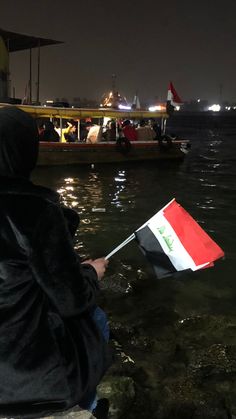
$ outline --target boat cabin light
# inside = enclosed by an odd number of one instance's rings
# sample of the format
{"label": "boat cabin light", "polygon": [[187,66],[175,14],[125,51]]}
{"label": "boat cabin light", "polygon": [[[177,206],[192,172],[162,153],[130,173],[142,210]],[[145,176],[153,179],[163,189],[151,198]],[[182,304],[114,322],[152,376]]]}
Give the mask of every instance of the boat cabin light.
{"label": "boat cabin light", "polygon": [[159,111],[163,111],[165,110],[165,106],[161,105],[157,105],[149,107],[149,111],[152,112]]}
{"label": "boat cabin light", "polygon": [[123,109],[124,110],[131,110],[131,106],[128,106],[120,104],[118,107],[120,108],[118,109],[122,109],[121,110]]}

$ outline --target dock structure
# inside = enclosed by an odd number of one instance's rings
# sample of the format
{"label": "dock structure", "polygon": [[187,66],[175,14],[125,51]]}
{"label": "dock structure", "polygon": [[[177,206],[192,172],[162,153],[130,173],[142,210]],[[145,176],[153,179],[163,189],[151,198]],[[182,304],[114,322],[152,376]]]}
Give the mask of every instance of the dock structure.
{"label": "dock structure", "polygon": [[40,85],[40,55],[41,47],[64,43],[61,41],[54,40],[13,32],[7,31],[0,28],[0,102],[8,102],[12,103],[17,102],[11,96],[9,82],[10,78],[9,77],[10,72],[9,67],[9,54],[15,52],[25,50],[29,50],[29,72],[27,77],[28,83],[28,101],[30,105],[32,102],[32,48],[38,48],[37,61],[37,82],[36,103],[39,103]]}

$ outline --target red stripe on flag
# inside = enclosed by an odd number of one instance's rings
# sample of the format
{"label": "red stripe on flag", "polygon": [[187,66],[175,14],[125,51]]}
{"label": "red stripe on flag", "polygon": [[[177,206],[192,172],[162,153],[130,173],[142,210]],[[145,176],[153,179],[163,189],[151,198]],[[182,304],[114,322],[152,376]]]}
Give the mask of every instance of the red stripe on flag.
{"label": "red stripe on flag", "polygon": [[210,263],[214,261],[219,258],[225,256],[223,251],[198,224],[183,207],[175,201],[172,201],[164,210],[164,215],[166,219],[170,224],[184,247],[194,261],[196,265],[200,265],[208,262]]}
{"label": "red stripe on flag", "polygon": [[177,103],[182,103],[182,101],[174,87],[171,81],[169,84],[169,86],[168,90],[170,90],[173,95],[173,96],[172,100]]}

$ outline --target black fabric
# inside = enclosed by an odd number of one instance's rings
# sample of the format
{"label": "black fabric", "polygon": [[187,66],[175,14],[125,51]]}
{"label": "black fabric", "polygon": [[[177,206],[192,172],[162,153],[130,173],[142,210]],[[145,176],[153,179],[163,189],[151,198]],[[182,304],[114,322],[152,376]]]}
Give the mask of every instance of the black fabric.
{"label": "black fabric", "polygon": [[0,109],[0,176],[19,176],[28,177],[35,166],[37,160],[39,143],[37,126],[34,120],[30,115],[15,107],[5,107]]}
{"label": "black fabric", "polygon": [[148,260],[151,264],[158,279],[159,278],[164,278],[172,275],[177,272],[167,255],[164,252],[157,239],[147,225],[145,227],[135,232],[135,236],[140,248]]}
{"label": "black fabric", "polygon": [[35,166],[38,153],[38,138],[36,124],[30,116],[16,108],[8,107],[0,110],[0,417],[36,418],[58,411],[65,410],[79,403],[95,390],[111,361],[107,344],[92,318],[91,311],[94,307],[99,288],[96,272],[92,266],[80,263],[80,259],[73,247],[73,238],[80,220],[74,211],[61,207],[58,194],[44,187],[33,185],[28,179],[31,171]]}
{"label": "black fabric", "polygon": [[26,179],[6,178],[0,177],[0,378],[0,416],[20,416],[24,418],[34,418],[59,410],[64,410],[80,403],[87,395],[94,391],[111,361],[107,344],[90,315],[90,310],[96,303],[96,297],[99,290],[96,272],[91,265],[81,265],[79,257],[74,250],[71,233],[76,229],[76,213],[60,207],[58,195],[48,189],[34,185]]}

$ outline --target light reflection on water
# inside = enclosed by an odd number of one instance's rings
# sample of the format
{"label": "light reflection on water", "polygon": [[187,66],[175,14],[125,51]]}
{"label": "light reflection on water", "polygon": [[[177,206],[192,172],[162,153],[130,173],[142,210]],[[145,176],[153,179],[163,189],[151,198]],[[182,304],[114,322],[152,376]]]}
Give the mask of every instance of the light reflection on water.
{"label": "light reflection on water", "polygon": [[[235,178],[236,172],[235,164],[236,136],[219,136],[213,132],[202,131],[192,134],[192,149],[184,162],[177,165],[173,163],[159,166],[153,163],[140,163],[121,167],[109,165],[79,168],[74,167],[38,169],[33,176],[37,182],[53,188],[59,192],[64,204],[75,209],[79,213],[81,220],[79,231],[76,237],[76,247],[82,257],[99,257],[108,253],[126,238],[157,211],[174,197],[186,209],[226,252],[226,259],[217,263],[215,268],[205,270],[182,280],[177,292],[173,293],[174,305],[184,317],[218,309],[214,299],[223,298],[218,307],[219,310],[234,310],[233,298],[236,294],[233,266],[236,262],[235,222],[236,216]],[[140,298],[146,293],[154,276],[151,268],[138,248],[135,242],[132,242],[111,258],[107,279],[103,286],[118,292],[132,292],[133,281],[139,281],[143,286]],[[163,291],[167,282],[162,281],[160,286]]]}

